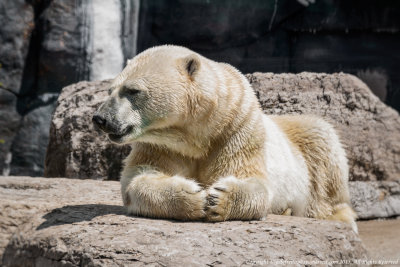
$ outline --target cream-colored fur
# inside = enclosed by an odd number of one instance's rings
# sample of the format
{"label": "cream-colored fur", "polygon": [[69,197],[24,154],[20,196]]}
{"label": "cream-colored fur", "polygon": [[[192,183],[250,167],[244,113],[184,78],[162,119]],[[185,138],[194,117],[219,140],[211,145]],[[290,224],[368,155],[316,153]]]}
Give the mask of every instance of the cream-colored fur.
{"label": "cream-colored fur", "polygon": [[158,218],[169,218],[183,220],[195,220],[206,219],[210,221],[262,219],[269,213],[348,221],[356,231],[355,214],[349,206],[348,179],[348,168],[345,153],[333,127],[322,119],[311,116],[268,116],[264,115],[249,83],[243,75],[230,65],[212,61],[186,48],[174,46],[161,46],[147,50],[135,57],[114,81],[110,98],[99,109],[97,114],[106,120],[108,124],[107,131],[114,142],[131,144],[133,150],[125,160],[125,167],[121,176],[121,189],[124,203],[132,214]]}

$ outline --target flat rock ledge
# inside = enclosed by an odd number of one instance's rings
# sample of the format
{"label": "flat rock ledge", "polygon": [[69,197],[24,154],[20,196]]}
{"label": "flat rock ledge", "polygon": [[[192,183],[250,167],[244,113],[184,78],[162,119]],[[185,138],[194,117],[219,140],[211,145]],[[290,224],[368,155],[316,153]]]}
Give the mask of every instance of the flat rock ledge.
{"label": "flat rock ledge", "polygon": [[58,178],[0,177],[0,254],[3,266],[137,266],[145,265],[158,266],[224,266],[261,265],[268,266],[277,261],[294,261],[299,267],[310,262],[328,261],[323,265],[342,265],[341,262],[367,258],[366,251],[359,238],[347,225],[337,222],[303,218],[270,215],[265,221],[233,221],[220,223],[184,222],[157,220],[128,216],[121,204],[119,183],[112,181],[83,180]]}

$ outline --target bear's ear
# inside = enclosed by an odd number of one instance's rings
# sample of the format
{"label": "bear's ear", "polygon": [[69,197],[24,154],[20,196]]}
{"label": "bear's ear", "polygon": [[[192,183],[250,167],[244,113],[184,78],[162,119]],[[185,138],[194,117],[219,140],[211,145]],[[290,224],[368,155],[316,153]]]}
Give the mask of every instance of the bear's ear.
{"label": "bear's ear", "polygon": [[186,71],[190,78],[194,78],[200,68],[200,61],[199,57],[195,54],[191,54],[184,59],[184,66]]}

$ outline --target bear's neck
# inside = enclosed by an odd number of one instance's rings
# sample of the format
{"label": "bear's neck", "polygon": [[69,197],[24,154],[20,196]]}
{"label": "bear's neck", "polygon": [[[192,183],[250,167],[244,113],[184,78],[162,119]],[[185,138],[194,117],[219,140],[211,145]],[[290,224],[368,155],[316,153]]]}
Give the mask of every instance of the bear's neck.
{"label": "bear's neck", "polygon": [[249,156],[259,148],[264,147],[265,139],[265,131],[263,121],[263,113],[255,96],[250,95],[246,103],[236,103],[235,105],[219,101],[219,108],[214,110],[207,115],[208,120],[190,120],[183,125],[155,131],[151,133],[153,136],[152,140],[156,140],[157,144],[184,156],[196,159],[204,159],[215,154],[220,150],[225,150],[224,155],[229,156],[230,153],[232,157],[241,153],[247,153]]}
{"label": "bear's neck", "polygon": [[242,151],[242,153],[248,153],[256,150],[254,149],[263,147],[265,139],[265,130],[262,121],[262,116],[264,116],[261,111],[255,110],[250,113],[233,116],[235,119],[229,122],[223,122],[206,125],[202,125],[195,122],[184,126],[164,128],[149,131],[140,141],[146,143],[150,143],[164,149],[178,153],[185,157],[196,159],[204,159],[220,150],[225,150],[224,155],[231,154],[232,157]]}
{"label": "bear's neck", "polygon": [[207,153],[209,149],[207,138],[201,137],[193,133],[189,130],[184,127],[179,127],[175,126],[161,129],[157,129],[148,131],[145,136],[141,137],[139,141],[144,143],[148,143],[160,147],[160,148],[170,150],[174,152],[183,155],[184,157],[195,158],[193,159],[204,157]]}

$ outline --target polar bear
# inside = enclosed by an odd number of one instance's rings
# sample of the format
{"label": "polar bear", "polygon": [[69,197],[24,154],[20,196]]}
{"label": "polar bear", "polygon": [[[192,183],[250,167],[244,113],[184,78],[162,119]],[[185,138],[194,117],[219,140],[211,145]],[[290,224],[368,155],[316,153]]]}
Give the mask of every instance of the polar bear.
{"label": "polar bear", "polygon": [[254,92],[246,78],[231,65],[210,60],[184,47],[166,45],[148,49],[130,60],[125,68],[113,81],[110,88],[110,96],[99,108],[93,116],[93,122],[104,131],[112,142],[132,145],[132,150],[125,160],[121,178],[121,191],[124,204],[130,214],[150,217],[183,220],[202,220],[213,221],[262,219],[269,213],[346,221],[357,232],[356,215],[349,205],[348,176],[348,166],[345,152],[333,127],[321,118],[310,116],[270,116],[264,115]]}

